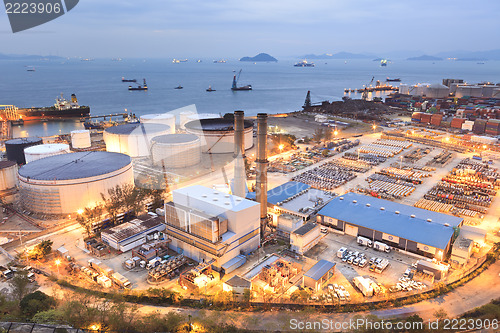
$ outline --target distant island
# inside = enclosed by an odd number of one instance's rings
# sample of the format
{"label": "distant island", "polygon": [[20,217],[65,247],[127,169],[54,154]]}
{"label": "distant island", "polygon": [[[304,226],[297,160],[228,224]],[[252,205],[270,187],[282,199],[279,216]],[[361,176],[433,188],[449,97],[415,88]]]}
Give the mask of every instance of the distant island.
{"label": "distant island", "polygon": [[442,58],[428,55],[422,55],[422,56],[407,58],[407,60],[416,61],[439,61],[443,60]]}
{"label": "distant island", "polygon": [[266,53],[261,53],[253,57],[251,57],[245,56],[247,57],[243,57],[238,61],[253,62],[278,62],[278,60],[270,55]]}
{"label": "distant island", "polygon": [[319,55],[313,54],[309,54],[302,57],[302,58],[309,59],[343,59],[341,60],[350,59],[364,59],[371,58],[375,57],[373,55],[365,54],[360,54],[345,52],[337,52],[339,53],[331,54],[327,53]]}

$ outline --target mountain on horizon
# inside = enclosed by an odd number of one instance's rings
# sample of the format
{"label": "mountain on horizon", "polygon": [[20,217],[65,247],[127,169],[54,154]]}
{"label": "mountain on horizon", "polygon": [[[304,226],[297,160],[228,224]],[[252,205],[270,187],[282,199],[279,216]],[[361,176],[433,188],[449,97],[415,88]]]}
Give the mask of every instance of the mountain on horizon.
{"label": "mountain on horizon", "polygon": [[443,60],[443,58],[427,55],[422,55],[420,56],[407,58],[407,60],[414,61],[439,61]]}
{"label": "mountain on horizon", "polygon": [[444,58],[457,58],[457,60],[467,61],[468,60],[472,61],[485,60],[500,60],[500,49],[492,49],[494,50],[480,51],[465,51],[461,50],[442,52],[435,55],[440,56]]}
{"label": "mountain on horizon", "polygon": [[54,60],[63,59],[62,57],[49,55],[51,56],[34,55],[18,54],[6,54],[0,53],[0,60],[32,60],[45,59],[49,59]]}

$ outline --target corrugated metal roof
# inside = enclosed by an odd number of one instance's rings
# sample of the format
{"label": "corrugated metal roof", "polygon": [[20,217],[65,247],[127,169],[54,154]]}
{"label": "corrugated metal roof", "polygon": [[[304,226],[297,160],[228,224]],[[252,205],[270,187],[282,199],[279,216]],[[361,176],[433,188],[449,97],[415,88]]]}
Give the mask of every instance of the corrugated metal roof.
{"label": "corrugated metal roof", "polygon": [[131,164],[131,158],[125,154],[110,152],[95,151],[97,152],[79,152],[57,155],[48,157],[34,161],[23,166],[19,170],[19,176],[36,180],[64,180],[88,178],[106,174],[120,169]]}
{"label": "corrugated metal roof", "polygon": [[302,236],[308,233],[316,227],[317,227],[317,225],[313,223],[309,222],[294,231],[292,232],[295,234],[301,235]]}
{"label": "corrugated metal roof", "polygon": [[311,186],[300,182],[290,181],[268,191],[268,203],[277,204],[277,202],[281,202],[311,187]]}
{"label": "corrugated metal roof", "polygon": [[313,279],[313,280],[317,281],[322,278],[325,274],[333,268],[336,264],[326,260],[320,260],[303,275],[306,276]]}
{"label": "corrugated metal roof", "polygon": [[247,280],[236,275],[230,279],[225,282],[228,285],[233,287],[237,287],[250,288],[251,284],[251,282]]}
{"label": "corrugated metal roof", "polygon": [[[452,216],[376,198],[355,193],[348,193],[336,198],[320,210],[318,214],[330,217],[375,230],[380,231],[385,233],[442,249],[446,247],[454,232],[453,227],[458,226],[464,219]],[[450,226],[445,226],[446,222]]]}

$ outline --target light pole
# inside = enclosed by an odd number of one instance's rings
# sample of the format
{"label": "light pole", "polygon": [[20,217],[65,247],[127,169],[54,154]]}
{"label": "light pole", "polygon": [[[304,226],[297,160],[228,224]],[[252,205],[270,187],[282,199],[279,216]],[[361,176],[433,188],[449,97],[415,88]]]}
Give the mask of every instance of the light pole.
{"label": "light pole", "polygon": [[60,275],[59,266],[61,263],[62,262],[58,259],[56,259],[55,262],[58,272],[58,275]]}

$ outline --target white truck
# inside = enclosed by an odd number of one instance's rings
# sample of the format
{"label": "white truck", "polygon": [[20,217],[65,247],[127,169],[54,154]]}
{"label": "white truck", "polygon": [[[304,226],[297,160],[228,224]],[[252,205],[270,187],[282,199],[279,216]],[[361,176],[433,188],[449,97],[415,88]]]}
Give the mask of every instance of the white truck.
{"label": "white truck", "polygon": [[377,273],[380,273],[386,269],[389,265],[389,260],[385,259],[384,259],[375,267],[374,271]]}
{"label": "white truck", "polygon": [[100,261],[92,258],[88,260],[89,266],[98,272],[101,273],[106,276],[109,277],[113,274],[114,271],[111,268],[104,264]]}
{"label": "white truck", "polygon": [[345,251],[346,253],[347,249],[348,248],[342,247],[337,251],[337,257],[339,258],[343,258],[344,254]]}
{"label": "white truck", "polygon": [[116,272],[111,275],[111,279],[119,286],[123,288],[129,289],[131,288],[131,284],[129,280],[118,272]]}
{"label": "white truck", "polygon": [[373,245],[373,241],[365,237],[359,236],[358,235],[357,240],[358,245],[360,245],[368,247],[372,247]]}
{"label": "white truck", "polygon": [[156,258],[151,259],[148,263],[146,267],[149,270],[158,266],[161,264],[161,260],[163,260],[159,257],[154,257]]}
{"label": "white truck", "polygon": [[373,245],[373,248],[376,250],[383,252],[389,253],[391,251],[390,246],[384,243],[377,241],[375,241]]}
{"label": "white truck", "polygon": [[373,296],[373,289],[371,284],[371,280],[365,278],[361,276],[360,276],[353,278],[353,282],[356,287],[362,292],[365,297],[369,297]]}
{"label": "white truck", "polygon": [[111,279],[103,275],[99,275],[101,276],[97,277],[97,283],[102,286],[106,288],[110,288],[112,286],[112,282]]}

